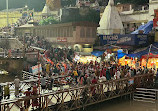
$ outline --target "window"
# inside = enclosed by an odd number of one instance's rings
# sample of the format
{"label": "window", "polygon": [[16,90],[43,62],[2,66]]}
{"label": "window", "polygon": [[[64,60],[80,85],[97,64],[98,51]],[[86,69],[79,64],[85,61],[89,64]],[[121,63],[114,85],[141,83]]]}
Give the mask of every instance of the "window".
{"label": "window", "polygon": [[84,45],[81,47],[86,48],[92,48],[92,45]]}
{"label": "window", "polygon": [[81,28],[80,33],[80,37],[84,38],[85,36],[85,29],[83,28]]}
{"label": "window", "polygon": [[60,28],[60,37],[63,37],[63,28]]}
{"label": "window", "polygon": [[90,37],[91,33],[90,35],[91,29],[92,28],[87,28],[86,33],[86,37]]}
{"label": "window", "polygon": [[73,29],[74,28],[70,27],[70,37],[73,37]]}
{"label": "window", "polygon": [[63,28],[64,37],[67,37],[67,31],[66,33],[67,29],[68,28]]}
{"label": "window", "polygon": [[70,28],[69,27],[65,28],[67,29],[67,37],[70,37]]}
{"label": "window", "polygon": [[95,38],[96,36],[96,28],[92,28],[92,37]]}
{"label": "window", "polygon": [[60,28],[56,28],[57,32],[56,30],[57,34],[56,37],[60,37],[61,36],[60,32]]}

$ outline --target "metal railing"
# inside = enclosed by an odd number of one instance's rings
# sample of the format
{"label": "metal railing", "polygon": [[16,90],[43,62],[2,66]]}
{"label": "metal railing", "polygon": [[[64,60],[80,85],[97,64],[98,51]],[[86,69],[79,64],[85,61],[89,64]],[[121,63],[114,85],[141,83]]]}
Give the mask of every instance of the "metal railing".
{"label": "metal railing", "polygon": [[[133,93],[136,89],[136,88],[143,87],[151,87],[153,86],[154,76],[153,74],[142,74],[144,75],[139,75],[132,78],[133,80],[134,78],[134,83],[132,83],[132,84],[128,81],[132,79],[130,78],[125,78],[117,80],[113,80],[102,82],[97,84],[93,84],[85,86],[75,87],[67,89],[59,90],[55,92],[47,93],[34,96],[18,98],[19,99],[9,100],[4,101],[0,104],[1,106],[1,110],[4,111],[9,110],[13,111],[13,109],[22,110],[29,109],[30,111],[33,106],[36,99],[37,102],[38,100],[38,105],[36,108],[41,110],[47,110],[49,109],[53,111],[68,111],[73,110],[91,105],[101,102],[111,99],[116,98],[121,96],[126,95]],[[30,103],[28,108],[26,108],[24,103],[29,100],[30,100]]]}

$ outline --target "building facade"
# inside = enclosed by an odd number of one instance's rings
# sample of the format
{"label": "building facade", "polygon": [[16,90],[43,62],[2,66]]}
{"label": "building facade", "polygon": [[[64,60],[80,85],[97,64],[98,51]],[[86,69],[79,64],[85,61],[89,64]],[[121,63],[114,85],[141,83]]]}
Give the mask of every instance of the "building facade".
{"label": "building facade", "polygon": [[19,36],[24,37],[26,33],[27,35],[28,33],[32,36],[36,36],[43,37],[52,44],[53,47],[67,47],[75,49],[78,49],[78,51],[82,51],[82,47],[88,44],[91,45],[93,45],[96,39],[96,35],[97,29],[98,24],[93,23],[89,22],[72,22],[70,23],[56,24],[52,25],[42,26],[26,27],[22,27],[16,28],[16,35]]}
{"label": "building facade", "polygon": [[153,20],[154,18],[154,10],[157,9],[158,9],[158,0],[149,0],[149,6],[142,6],[138,9],[139,8],[135,9],[136,7],[134,8],[132,4],[128,4],[122,5],[119,4],[115,7],[117,7],[120,13],[120,16],[124,27],[125,33],[129,33],[134,31],[135,30],[141,25],[147,23],[149,21]]}

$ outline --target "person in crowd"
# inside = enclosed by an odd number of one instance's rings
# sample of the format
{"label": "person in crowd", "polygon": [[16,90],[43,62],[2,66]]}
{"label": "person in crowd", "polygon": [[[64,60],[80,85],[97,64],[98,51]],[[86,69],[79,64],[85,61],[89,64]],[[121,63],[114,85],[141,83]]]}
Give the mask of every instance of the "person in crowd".
{"label": "person in crowd", "polygon": [[18,77],[16,75],[15,78],[14,82],[15,86],[15,97],[19,97],[19,89],[20,81]]}
{"label": "person in crowd", "polygon": [[115,74],[115,79],[120,79],[121,75],[120,70],[118,69]]}
{"label": "person in crowd", "polygon": [[91,83],[91,79],[89,74],[88,73],[87,77],[86,81],[87,79],[87,85],[90,85]]}
{"label": "person in crowd", "polygon": [[50,89],[52,89],[54,84],[54,74],[52,74],[50,78]]}
{"label": "person in crowd", "polygon": [[131,77],[134,77],[134,71],[135,70],[131,69]]}
{"label": "person in crowd", "polygon": [[78,79],[78,74],[76,70],[73,71],[73,72],[76,84],[78,84],[77,77]]}
{"label": "person in crowd", "polygon": [[[33,100],[32,98],[32,107],[36,107],[36,109],[39,105],[38,98],[34,98]],[[37,86],[35,85],[34,84],[33,89],[31,93],[32,96],[37,96],[38,94]]]}
{"label": "person in crowd", "polygon": [[106,79],[109,80],[111,79],[111,77],[110,73],[109,68],[107,68],[106,73]]}
{"label": "person in crowd", "polygon": [[41,86],[43,93],[45,91],[46,87],[46,77],[44,75],[41,79]]}
{"label": "person in crowd", "polygon": [[10,94],[9,83],[7,83],[7,84],[4,88],[4,99],[10,99]]}
{"label": "person in crowd", "polygon": [[[29,108],[30,104],[30,99],[28,99],[24,101],[25,109]],[[27,88],[29,89],[23,93],[27,96],[26,97],[32,96],[31,95],[31,88]]]}
{"label": "person in crowd", "polygon": [[105,82],[106,81],[106,77],[105,76],[101,76],[103,77],[100,77],[101,82]]}
{"label": "person in crowd", "polygon": [[[95,95],[96,91],[96,87],[94,86],[91,87],[92,95]],[[95,76],[92,81],[92,85],[97,84],[97,80]]]}
{"label": "person in crowd", "polygon": [[134,76],[136,76],[136,69],[134,67],[133,73],[134,71]]}
{"label": "person in crowd", "polygon": [[[0,103],[3,98],[3,88],[0,84]],[[0,107],[0,109],[1,109],[1,108]]]}

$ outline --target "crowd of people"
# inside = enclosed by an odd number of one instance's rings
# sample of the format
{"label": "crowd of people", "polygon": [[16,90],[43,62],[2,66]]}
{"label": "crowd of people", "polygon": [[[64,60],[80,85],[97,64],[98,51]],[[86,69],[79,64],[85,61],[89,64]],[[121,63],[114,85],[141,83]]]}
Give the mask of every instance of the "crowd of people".
{"label": "crowd of people", "polygon": [[[92,61],[88,63],[84,64],[84,63],[74,61],[75,53],[72,49],[65,48],[59,49],[61,48],[54,48],[50,46],[48,42],[47,42],[42,38],[38,37],[32,37],[30,36],[25,38],[25,42],[28,46],[32,46],[39,47],[45,49],[46,49],[42,55],[43,61],[41,62],[42,66],[42,70],[41,74],[42,76],[40,80],[42,92],[43,94],[45,90],[53,90],[53,87],[60,87],[60,90],[62,90],[62,85],[68,85],[71,87],[77,87],[87,85],[91,85],[96,84],[100,82],[128,77],[133,77],[136,75],[151,73],[158,74],[156,69],[141,68],[137,68],[135,69],[127,65],[125,66],[121,66],[116,63],[112,62],[107,62],[101,61],[100,63],[96,61]],[[1,86],[0,87],[0,100],[5,99],[9,99],[10,97],[10,93],[9,84],[8,84],[4,87],[4,92]],[[32,87],[28,88],[28,90],[23,93],[27,96],[38,95],[37,86],[36,82]],[[17,77],[14,81],[15,87],[15,97],[19,97],[19,91],[20,93],[19,87],[20,81]],[[33,102],[33,106],[38,106],[38,100],[34,98]],[[26,109],[30,104],[30,100],[26,100],[25,103]],[[95,87],[92,87],[91,90],[94,95],[96,92]]]}
{"label": "crowd of people", "polygon": [[[25,36],[25,41],[24,39],[25,43],[25,44],[27,47],[31,46],[38,47],[44,49],[48,49],[50,46],[46,40],[42,37],[36,36],[35,37],[31,36]],[[21,39],[21,41],[22,41],[22,40]]]}
{"label": "crowd of people", "polygon": [[28,21],[32,20],[33,18],[29,16],[24,16],[20,18],[19,18],[16,23],[8,24],[10,26],[5,26],[1,28],[0,27],[0,32],[4,32],[2,33],[7,34],[8,38],[9,37],[12,35],[14,35],[15,28],[18,27],[19,27],[28,23]]}
{"label": "crowd of people", "polygon": [[[143,69],[141,68],[135,68],[137,69],[127,66],[129,65],[124,66],[120,66],[116,63],[110,62],[103,62],[99,63],[95,61],[91,61],[90,63],[85,64],[78,62],[74,61],[75,53],[73,50],[66,48],[61,48],[63,49],[50,47],[49,43],[44,40],[44,38],[40,39],[40,37],[35,37],[34,39],[32,38],[27,39],[26,42],[30,44],[28,45],[36,46],[41,48],[48,49],[44,52],[43,57],[45,62],[42,63],[42,67],[43,71],[41,74],[42,76],[41,81],[42,89],[44,89],[48,88],[51,90],[53,86],[53,85],[61,83],[61,82],[66,83],[72,84],[76,86],[79,85],[89,85],[93,83],[96,83],[100,81],[104,81],[114,79],[118,79],[126,77],[132,77],[136,75],[148,73],[152,73],[157,74],[157,70],[155,69],[149,69],[144,67]],[[57,77],[62,75],[65,75],[66,77],[58,79],[59,80],[54,80],[54,77]],[[31,42],[27,42],[30,41],[31,39]],[[41,45],[39,44],[42,43]]]}

